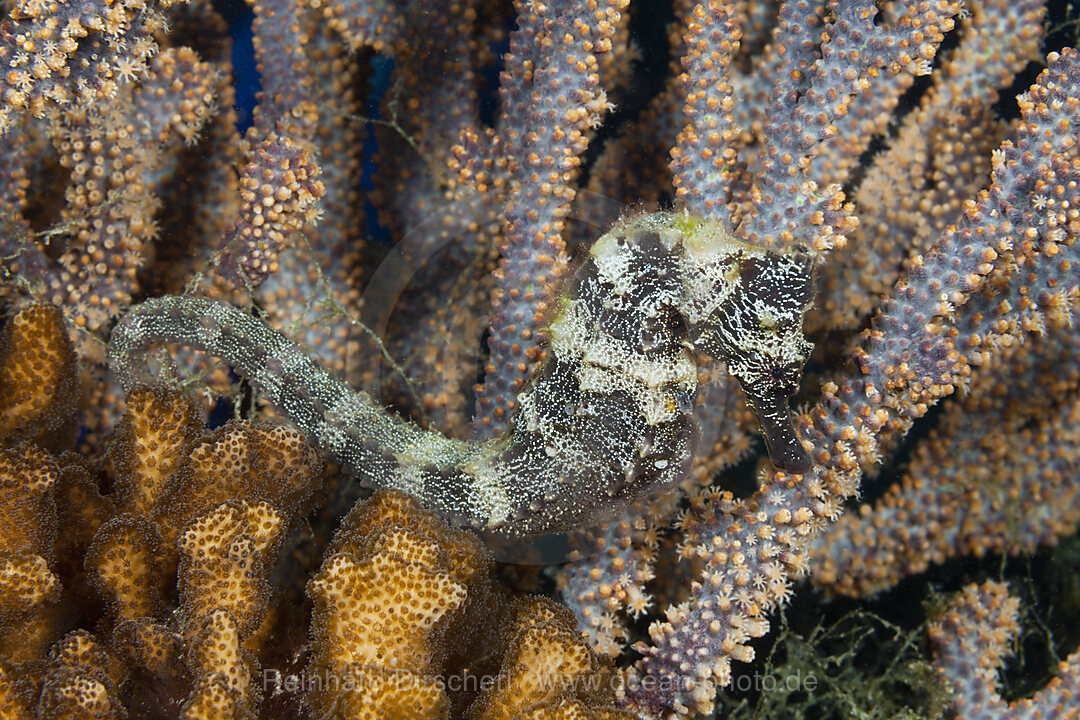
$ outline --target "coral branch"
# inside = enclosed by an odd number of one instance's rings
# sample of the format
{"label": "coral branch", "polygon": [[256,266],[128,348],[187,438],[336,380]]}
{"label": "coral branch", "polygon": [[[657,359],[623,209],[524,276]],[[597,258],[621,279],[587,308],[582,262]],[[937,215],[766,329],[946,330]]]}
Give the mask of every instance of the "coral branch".
{"label": "coral branch", "polygon": [[981,585],[968,585],[930,627],[930,638],[936,649],[935,669],[950,687],[952,708],[965,718],[998,719],[1049,717],[1071,720],[1080,716],[1076,687],[1080,677],[1080,657],[1076,652],[1059,664],[1057,676],[1033,697],[1007,703],[998,693],[997,675],[1019,630],[1018,619],[1019,600],[1009,595],[1007,587],[1001,583],[987,582]]}
{"label": "coral branch", "polygon": [[[1080,232],[1080,54],[1062,45],[1075,27],[1062,4],[1031,0],[719,0],[629,3],[625,0],[254,0],[253,42],[261,85],[253,111],[241,106],[253,73],[231,64],[231,29],[208,3],[11,0],[0,32],[0,520],[0,715],[26,720],[78,718],[364,718],[368,720],[671,720],[729,709],[728,716],[933,713],[950,686],[956,714],[975,717],[1075,714],[1073,654],[1058,679],[1030,699],[1005,702],[995,681],[1017,608],[998,585],[977,586],[932,625],[938,674],[917,625],[930,583],[954,590],[991,576],[1027,587],[1033,615],[1072,649],[1078,507],[1077,238]],[[802,593],[776,645],[760,642],[806,574],[827,591]],[[755,692],[735,699],[724,688],[755,655]],[[842,634],[803,631],[849,609]],[[799,691],[761,684],[796,668]],[[869,504],[841,520],[867,475]],[[863,651],[888,658],[870,681]]]}

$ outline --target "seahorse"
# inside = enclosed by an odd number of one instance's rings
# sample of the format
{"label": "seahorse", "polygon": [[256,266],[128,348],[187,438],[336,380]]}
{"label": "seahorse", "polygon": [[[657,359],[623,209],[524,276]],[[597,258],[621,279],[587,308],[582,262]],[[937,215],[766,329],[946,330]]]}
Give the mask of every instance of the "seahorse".
{"label": "seahorse", "polygon": [[402,489],[452,522],[519,538],[563,531],[603,520],[641,496],[672,486],[687,476],[699,437],[693,411],[697,379],[694,349],[722,360],[741,385],[758,420],[772,463],[790,474],[807,473],[813,465],[792,424],[788,403],[800,384],[803,365],[812,347],[803,336],[802,319],[814,296],[812,252],[799,248],[781,251],[757,247],[734,239],[721,224],[674,211],[624,218],[597,240],[555,299],[546,358],[518,398],[518,410],[504,435],[484,442],[453,439],[419,427],[391,413],[366,393],[349,388],[300,348],[256,318],[227,304],[190,296],[165,296],[135,305],[114,327],[109,346],[110,365],[125,388],[150,379],[140,351],[153,342],[178,342],[203,349],[222,358],[366,486]]}

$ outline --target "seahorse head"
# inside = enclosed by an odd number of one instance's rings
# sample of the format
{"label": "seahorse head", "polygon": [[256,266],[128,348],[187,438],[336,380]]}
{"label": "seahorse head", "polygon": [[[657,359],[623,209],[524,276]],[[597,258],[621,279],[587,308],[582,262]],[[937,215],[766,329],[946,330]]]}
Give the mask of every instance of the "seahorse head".
{"label": "seahorse head", "polygon": [[739,381],[756,416],[773,464],[788,472],[803,474],[811,469],[812,461],[802,446],[791,419],[788,405],[790,397],[798,391],[804,364],[812,348],[803,333],[803,316],[814,298],[813,255],[801,248],[779,251],[729,241],[726,255],[717,257],[723,271],[711,273],[713,285],[709,290],[719,302],[692,328],[691,339],[696,348],[726,363],[729,373]]}

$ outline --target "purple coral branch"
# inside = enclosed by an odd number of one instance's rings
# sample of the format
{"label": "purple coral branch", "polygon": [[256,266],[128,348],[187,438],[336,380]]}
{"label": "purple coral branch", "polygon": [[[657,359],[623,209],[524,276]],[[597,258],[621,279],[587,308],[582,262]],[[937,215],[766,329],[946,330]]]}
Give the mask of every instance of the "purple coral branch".
{"label": "purple coral branch", "polygon": [[810,541],[830,522],[840,516],[842,500],[858,492],[862,466],[877,459],[879,436],[886,429],[906,429],[910,422],[966,382],[971,370],[957,326],[962,306],[995,267],[1009,268],[1016,258],[998,255],[1010,248],[1013,231],[1029,238],[1013,248],[1024,269],[1050,265],[1035,258],[1043,252],[1053,255],[1074,249],[1073,234],[1056,232],[1063,218],[1045,220],[1041,244],[1039,226],[1020,227],[1003,217],[1023,218],[1019,209],[1031,203],[1044,204],[1035,191],[1047,189],[1067,207],[1080,207],[1080,185],[1070,173],[1080,172],[1076,136],[1070,128],[1080,106],[1080,54],[1069,49],[1048,56],[1048,68],[1022,100],[1018,146],[1006,142],[1003,152],[1011,161],[997,163],[992,190],[970,204],[962,227],[948,230],[925,260],[913,263],[907,278],[899,282],[855,354],[864,377],[824,385],[822,402],[801,418],[803,436],[811,442],[817,467],[805,477],[769,472],[752,498],[744,502],[716,490],[701,496],[683,523],[685,554],[706,560],[706,568],[686,603],[668,608],[668,619],[650,627],[651,645],[642,643],[635,648],[645,656],[627,672],[623,703],[648,718],[666,718],[711,711],[715,688],[731,680],[730,660],[750,661],[754,653],[747,641],[769,631],[765,614],[790,595],[789,578],[807,574]]}
{"label": "purple coral branch", "polygon": [[1072,720],[1080,716],[1077,688],[1080,684],[1080,652],[1072,654],[1057,667],[1058,675],[1034,696],[1009,703],[1000,696],[997,676],[1019,631],[1019,600],[1009,595],[1007,585],[995,582],[987,582],[980,585],[968,585],[950,604],[930,628],[930,638],[936,650],[935,669],[949,688],[952,708],[960,717],[976,720],[1014,720],[1041,718]]}
{"label": "purple coral branch", "polygon": [[465,175],[484,186],[490,175],[495,186],[504,185],[506,194],[503,258],[495,274],[489,344],[491,355],[482,385],[478,389],[475,435],[490,438],[503,429],[516,406],[516,398],[540,355],[540,332],[554,282],[563,274],[567,259],[561,232],[576,191],[571,183],[586,147],[589,130],[597,125],[608,104],[599,84],[597,54],[610,51],[612,35],[628,0],[605,0],[580,8],[569,2],[518,3],[519,27],[512,35],[499,93],[503,105],[498,136],[467,134],[459,156]]}
{"label": "purple coral branch", "polygon": [[736,26],[733,6],[720,0],[712,0],[694,8],[688,21],[687,33],[684,37],[686,52],[682,60],[684,71],[679,78],[685,103],[683,114],[688,123],[679,135],[675,146],[671,151],[671,167],[676,195],[691,213],[730,224],[727,202],[737,157],[735,143],[739,130],[732,112],[735,102],[732,85],[728,82],[732,56],[738,52],[741,33]]}
{"label": "purple coral branch", "polygon": [[856,223],[849,209],[843,208],[843,195],[838,184],[819,190],[810,177],[811,164],[825,142],[840,132],[835,123],[847,115],[853,97],[867,92],[879,72],[927,74],[942,37],[953,27],[952,17],[959,10],[955,1],[908,2],[890,25],[876,25],[877,6],[852,0],[834,0],[828,5],[831,17],[822,30],[821,56],[811,64],[804,83],[802,70],[812,38],[807,34],[818,14],[804,2],[782,4],[773,48],[791,54],[790,79],[777,85],[765,115],[763,143],[759,152],[759,170],[748,213],[742,218],[738,233],[750,241],[788,245],[799,244],[822,251],[843,244]]}

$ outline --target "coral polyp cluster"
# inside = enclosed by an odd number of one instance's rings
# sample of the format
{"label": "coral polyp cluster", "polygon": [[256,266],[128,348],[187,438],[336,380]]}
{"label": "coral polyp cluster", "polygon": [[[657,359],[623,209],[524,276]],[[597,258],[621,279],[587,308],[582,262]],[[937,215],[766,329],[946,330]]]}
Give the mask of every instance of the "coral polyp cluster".
{"label": "coral polyp cluster", "polygon": [[[253,109],[237,105],[249,83],[230,50],[245,37],[205,1],[27,0],[0,9],[0,608],[0,715],[15,717],[219,717],[648,718],[791,713],[803,717],[1029,711],[1069,718],[1075,650],[1078,407],[1076,238],[1080,233],[1080,64],[1070,3],[1053,0],[669,0],[459,0],[253,0],[251,30],[260,85]],[[969,640],[1013,631],[1013,604],[994,581],[1022,599],[1020,664],[1032,677],[1018,706],[1004,648]],[[786,669],[821,682],[786,694],[765,687]],[[966,593],[929,631],[938,588]]]}

